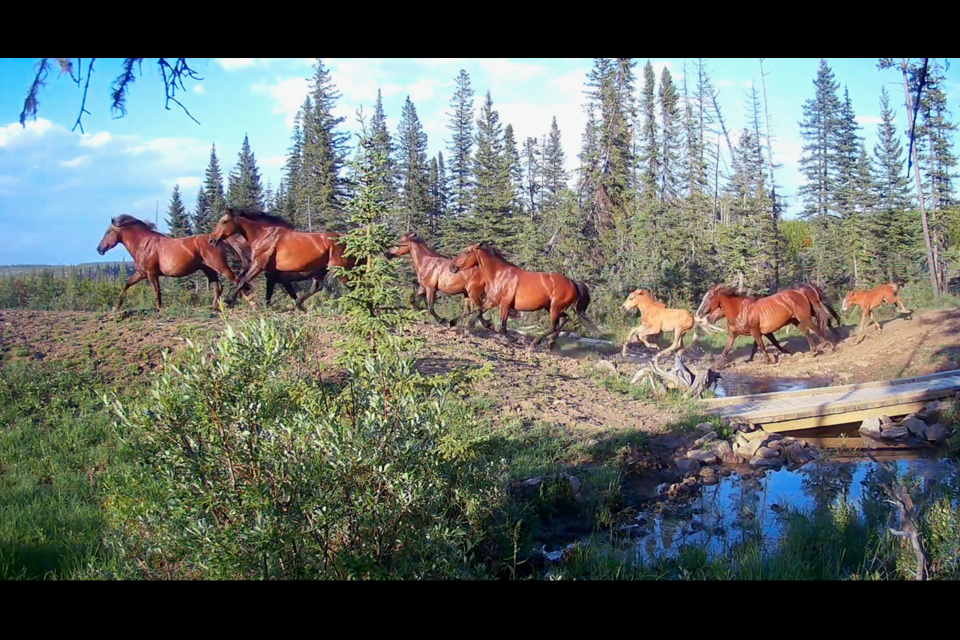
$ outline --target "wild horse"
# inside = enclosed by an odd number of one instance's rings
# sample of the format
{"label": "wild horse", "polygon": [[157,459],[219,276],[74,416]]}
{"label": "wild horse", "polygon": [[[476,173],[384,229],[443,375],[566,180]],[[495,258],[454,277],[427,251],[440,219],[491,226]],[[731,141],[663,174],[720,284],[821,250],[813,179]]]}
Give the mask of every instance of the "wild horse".
{"label": "wild horse", "polygon": [[841,311],[846,312],[851,306],[859,306],[862,312],[857,344],[861,343],[864,338],[865,323],[871,319],[880,333],[882,327],[873,316],[873,311],[883,304],[896,304],[901,313],[910,313],[899,296],[899,285],[894,282],[877,286],[873,289],[865,291],[861,290],[853,291],[846,294]]}
{"label": "wild horse", "polygon": [[758,346],[761,350],[768,364],[772,362],[763,342],[763,337],[767,336],[776,347],[783,351],[771,334],[788,324],[796,324],[805,335],[811,352],[815,355],[820,351],[814,346],[810,333],[816,334],[821,344],[829,344],[834,351],[836,346],[827,339],[819,323],[813,320],[828,312],[824,309],[818,311],[808,297],[796,289],[787,289],[767,297],[755,298],[740,294],[734,287],[718,285],[708,291],[697,311],[697,317],[715,319],[717,310],[722,308],[722,315],[727,318],[728,341],[721,355],[724,362],[728,361],[728,355],[739,335],[751,335],[756,343],[749,356],[751,361]]}
{"label": "wild horse", "polygon": [[[156,302],[158,311],[162,309],[159,276],[179,278],[188,276],[198,271],[202,271],[214,289],[214,310],[219,308],[221,289],[218,273],[237,284],[241,280],[228,265],[225,246],[211,246],[208,235],[199,235],[180,238],[171,238],[157,231],[154,224],[128,215],[120,215],[112,220],[97,249],[101,256],[119,244],[123,244],[133,258],[135,273],[127,279],[114,308],[115,312],[120,309],[128,289],[135,284],[147,278],[156,291]],[[237,255],[242,265],[247,266],[250,260],[249,250],[240,243],[228,241],[227,246]],[[238,291],[242,290],[249,304],[253,305],[249,287],[244,284],[238,286]]]}
{"label": "wild horse", "polygon": [[559,273],[547,273],[527,271],[509,262],[495,249],[485,242],[469,245],[451,264],[449,270],[454,273],[479,266],[484,282],[486,299],[478,314],[478,319],[485,309],[500,307],[500,335],[507,338],[507,320],[512,310],[526,312],[550,309],[551,328],[528,346],[531,350],[547,337],[551,338],[548,347],[552,348],[556,338],[568,320],[565,310],[574,304],[577,316],[590,332],[599,333],[595,326],[585,314],[590,302],[590,293],[585,284],[574,281]]}
{"label": "wild horse", "polygon": [[674,340],[670,347],[658,352],[655,357],[658,358],[670,352],[675,352],[682,355],[684,349],[682,340],[684,335],[699,324],[706,325],[706,329],[721,330],[702,319],[696,318],[689,311],[682,309],[668,309],[665,304],[659,301],[646,289],[637,289],[629,294],[622,306],[626,310],[639,309],[642,315],[640,326],[632,329],[623,345],[621,355],[626,356],[628,346],[635,336],[648,348],[655,348],[645,338],[667,332],[674,332]]}
{"label": "wild horse", "polygon": [[221,218],[210,237],[210,243],[214,244],[239,234],[249,243],[251,252],[250,265],[240,279],[239,288],[230,295],[229,302],[235,299],[241,287],[246,285],[262,272],[283,285],[292,297],[296,297],[288,283],[302,280],[313,279],[312,287],[307,293],[294,300],[299,311],[305,311],[304,302],[318,291],[330,267],[341,266],[349,269],[355,266],[355,260],[344,255],[346,248],[340,241],[340,234],[325,232],[310,233],[297,231],[288,221],[273,215],[228,209]]}

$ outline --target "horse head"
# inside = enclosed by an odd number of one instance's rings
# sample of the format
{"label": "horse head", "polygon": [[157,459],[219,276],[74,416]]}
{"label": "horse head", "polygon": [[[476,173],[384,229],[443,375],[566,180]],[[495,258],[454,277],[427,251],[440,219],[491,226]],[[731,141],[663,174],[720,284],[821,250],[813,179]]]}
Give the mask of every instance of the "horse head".
{"label": "horse head", "polygon": [[644,297],[649,298],[651,297],[648,290],[643,289],[637,289],[631,292],[622,306],[627,311],[640,307],[641,301]]}
{"label": "horse head", "polygon": [[855,296],[856,291],[848,292],[844,298],[841,310],[842,313],[847,311],[852,303],[853,304]]}
{"label": "horse head", "polygon": [[118,218],[112,218],[111,222],[102,239],[97,248],[98,253],[102,256],[108,251],[115,247],[121,240],[120,224]]}
{"label": "horse head", "polygon": [[449,268],[452,273],[456,273],[460,271],[478,266],[479,262],[479,252],[488,247],[486,242],[473,244],[467,247],[452,261]]}
{"label": "horse head", "polygon": [[225,239],[241,233],[241,229],[232,210],[228,208],[218,222],[214,230],[210,235],[208,240],[211,245],[215,245]]}
{"label": "horse head", "polygon": [[401,238],[397,246],[387,251],[387,257],[399,257],[404,255],[408,255],[411,251],[411,244],[415,242],[420,242],[421,240],[416,232],[409,232]]}

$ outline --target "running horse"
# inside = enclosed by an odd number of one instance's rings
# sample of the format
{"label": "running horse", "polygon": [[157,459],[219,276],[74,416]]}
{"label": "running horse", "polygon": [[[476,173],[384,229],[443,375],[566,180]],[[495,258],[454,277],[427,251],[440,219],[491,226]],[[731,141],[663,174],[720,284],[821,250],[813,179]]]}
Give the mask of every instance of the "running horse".
{"label": "running horse", "polygon": [[550,310],[551,328],[527,347],[531,350],[545,338],[549,337],[549,348],[553,347],[556,338],[569,318],[565,311],[574,304],[577,316],[588,330],[598,334],[597,328],[585,314],[590,302],[590,293],[585,284],[574,281],[559,273],[547,273],[527,271],[509,262],[495,249],[484,241],[467,247],[451,263],[449,269],[453,274],[478,266],[484,281],[486,298],[484,307],[480,308],[477,318],[487,309],[500,307],[500,335],[507,339],[507,321],[511,310],[526,312]]}
{"label": "running horse", "polygon": [[899,296],[899,286],[896,282],[877,286],[873,289],[865,291],[851,291],[845,297],[841,311],[845,312],[852,306],[859,306],[862,312],[858,338],[855,344],[860,344],[864,338],[865,323],[870,319],[877,326],[878,332],[882,331],[881,326],[873,316],[873,311],[883,304],[896,304],[901,313],[910,313]]}
{"label": "running horse", "polygon": [[657,353],[655,357],[658,358],[670,352],[674,351],[681,356],[684,350],[682,339],[685,334],[696,327],[698,322],[719,331],[718,327],[712,327],[706,320],[694,317],[689,311],[682,309],[668,309],[665,304],[659,301],[646,289],[637,289],[629,294],[622,306],[626,310],[639,309],[642,315],[641,320],[641,326],[632,328],[623,345],[621,355],[626,356],[628,347],[635,335],[647,348],[655,348],[655,346],[647,342],[646,337],[668,332],[674,332],[674,339],[671,346]]}
{"label": "running horse", "polygon": [[[449,268],[452,260],[430,248],[425,241],[413,231],[403,236],[396,247],[388,251],[389,257],[411,256],[419,287],[415,296],[425,295],[427,302],[427,310],[438,323],[453,326],[462,318],[483,306],[484,280],[479,268],[466,269],[453,273]],[[451,321],[442,320],[434,310],[437,291],[447,295],[465,295],[466,313],[458,318]],[[481,313],[473,322],[479,320],[488,330],[493,326]]]}
{"label": "running horse", "polygon": [[[305,312],[304,302],[318,291],[330,267],[338,266],[348,268],[355,266],[355,260],[345,256],[346,246],[340,242],[341,234],[326,232],[299,232],[287,221],[275,215],[227,209],[209,238],[210,244],[216,244],[237,235],[241,236],[249,243],[251,253],[250,264],[228,301],[234,301],[240,290],[262,272],[268,276],[268,294],[272,293],[271,279],[281,283],[295,300],[296,308]],[[313,279],[311,289],[305,294],[296,299],[290,282]]]}
{"label": "running horse", "polygon": [[[795,289],[787,289],[766,297],[756,298],[741,295],[733,286],[717,285],[708,291],[697,311],[697,317],[709,319],[717,318],[717,309],[722,309],[722,314],[727,320],[728,342],[721,355],[724,363],[729,361],[728,355],[738,336],[747,335],[754,337],[755,346],[748,361],[752,359],[758,346],[762,351],[768,364],[773,363],[762,341],[765,335],[776,345],[772,333],[789,324],[795,324],[803,333],[807,340],[811,352],[815,355],[819,354],[819,348],[815,347],[810,334],[815,333],[822,344],[829,344],[834,351],[836,346],[827,339],[819,323],[814,321],[818,316],[816,307],[805,294]],[[820,313],[827,313],[824,308]]]}
{"label": "running horse", "polygon": [[[218,274],[222,275],[232,282],[239,283],[241,279],[232,270],[227,261],[226,247],[220,246],[210,246],[208,235],[198,235],[180,238],[172,238],[158,231],[153,223],[124,214],[112,219],[97,249],[101,256],[119,244],[123,244],[134,260],[135,273],[127,279],[113,310],[119,311],[128,289],[146,278],[152,284],[156,294],[157,311],[163,310],[159,276],[179,278],[188,276],[198,271],[202,271],[214,289],[213,309],[219,309],[221,290]],[[235,253],[244,267],[250,263],[249,251],[242,243],[230,242],[225,244]],[[238,291],[242,291],[249,304],[254,307],[249,286],[238,286]]]}
{"label": "running horse", "polygon": [[[835,309],[823,290],[811,283],[799,283],[787,288],[793,289],[801,292],[808,298],[816,311],[820,328],[825,334],[828,329],[832,331],[835,337],[839,338],[839,328],[842,323],[840,316]],[[831,317],[835,321],[836,325],[831,327]]]}

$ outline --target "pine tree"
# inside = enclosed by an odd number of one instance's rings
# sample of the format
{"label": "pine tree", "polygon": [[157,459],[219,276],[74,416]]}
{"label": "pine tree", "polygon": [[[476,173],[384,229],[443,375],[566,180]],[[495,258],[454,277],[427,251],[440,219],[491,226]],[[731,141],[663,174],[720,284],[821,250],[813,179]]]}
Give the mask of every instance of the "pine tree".
{"label": "pine tree", "polygon": [[550,131],[543,153],[543,183],[544,197],[548,207],[552,205],[562,190],[567,188],[568,178],[565,155],[562,146],[561,135],[555,115],[552,120]]}
{"label": "pine tree", "polygon": [[498,113],[493,107],[492,96],[488,90],[478,118],[477,149],[474,164],[476,182],[473,196],[477,237],[493,242],[505,253],[509,254],[513,248],[516,230],[513,224],[513,190],[510,178],[510,169],[506,159],[504,134]]}
{"label": "pine tree", "polygon": [[346,218],[343,204],[348,196],[348,183],[343,171],[347,150],[347,135],[338,130],[345,118],[334,116],[335,105],[340,96],[322,59],[318,58],[315,66],[311,89],[312,109],[305,109],[303,121],[303,135],[302,196],[309,198],[313,226],[333,231],[346,230]]}
{"label": "pine tree", "polygon": [[436,189],[437,210],[439,217],[439,226],[436,233],[441,233],[443,227],[443,223],[448,216],[451,197],[449,186],[449,180],[444,159],[442,152],[438,152],[437,159],[437,178]]}
{"label": "pine tree", "polygon": [[[214,144],[211,150],[209,163],[205,173],[205,182],[203,188],[203,207],[194,218],[194,233],[211,233],[227,207],[223,184],[223,179]],[[201,202],[200,197],[197,204]]]}
{"label": "pine tree", "polygon": [[417,115],[415,107],[408,95],[404,106],[398,132],[397,157],[395,164],[401,217],[396,231],[400,232],[417,231],[425,235],[429,235],[426,227],[427,213],[430,209],[429,180],[429,170],[426,153],[428,141]]}
{"label": "pine tree", "polygon": [[374,152],[386,158],[383,169],[383,174],[388,178],[382,187],[384,196],[389,204],[387,209],[388,215],[397,196],[396,185],[396,171],[394,160],[396,149],[389,131],[382,103],[381,89],[379,89],[370,126],[370,143]]}
{"label": "pine tree", "polygon": [[229,207],[244,209],[263,209],[264,205],[263,188],[261,184],[261,179],[255,156],[250,147],[248,137],[246,133],[238,158],[238,162],[236,167],[229,177],[228,183],[227,202]]}
{"label": "pine tree", "polygon": [[875,260],[880,273],[872,275],[889,282],[894,276],[903,277],[915,274],[914,264],[922,253],[918,222],[912,212],[914,204],[910,179],[906,171],[903,149],[894,122],[895,115],[890,106],[888,92],[882,86],[880,102],[881,123],[878,129],[878,141],[873,150],[875,174],[874,183],[877,210],[871,218],[868,230],[875,249]]}
{"label": "pine tree", "polygon": [[471,157],[474,140],[473,129],[473,92],[467,72],[461,69],[456,81],[456,90],[451,100],[452,112],[447,114],[451,119],[447,128],[453,133],[448,148],[450,152],[451,196],[450,211],[453,217],[463,216],[471,207],[472,172]]}
{"label": "pine tree", "polygon": [[675,201],[679,196],[680,180],[681,118],[678,95],[669,70],[665,66],[661,74],[659,93],[660,109],[662,124],[661,130],[662,142],[660,182],[659,186],[661,201]]}
{"label": "pine tree", "polygon": [[263,191],[263,207],[266,212],[278,212],[279,209],[277,205],[276,194],[272,184],[272,180],[268,179]]}
{"label": "pine tree", "polygon": [[658,129],[656,115],[656,78],[652,65],[648,59],[644,69],[644,83],[640,98],[642,123],[639,143],[640,147],[641,184],[639,186],[645,199],[649,200],[658,199],[658,184],[661,178],[661,168],[660,148],[658,142]]}
{"label": "pine tree", "polygon": [[307,113],[312,112],[312,102],[308,96],[295,117],[293,131],[291,138],[291,145],[288,149],[287,158],[284,169],[284,177],[285,187],[283,200],[278,197],[284,217],[296,226],[302,229],[306,226],[303,222],[305,210],[301,208],[306,196],[303,186],[303,132],[302,125]]}
{"label": "pine tree", "polygon": [[513,213],[515,216],[520,215],[523,209],[523,169],[512,125],[508,124],[504,130],[504,162],[506,163],[511,185],[511,197]]}
{"label": "pine tree", "polygon": [[190,218],[183,204],[179,186],[177,183],[173,190],[166,220],[169,235],[173,237],[186,237],[192,235],[192,230]]}
{"label": "pine tree", "polygon": [[528,137],[524,142],[522,151],[523,159],[523,191],[524,207],[530,217],[535,219],[539,215],[541,203],[541,192],[543,188],[542,157],[539,141],[533,137]]}
{"label": "pine tree", "polygon": [[[198,192],[195,208],[192,216],[192,230],[194,234],[207,233],[209,224],[207,204],[207,199],[204,187],[201,186]],[[212,230],[212,226],[209,230]]]}

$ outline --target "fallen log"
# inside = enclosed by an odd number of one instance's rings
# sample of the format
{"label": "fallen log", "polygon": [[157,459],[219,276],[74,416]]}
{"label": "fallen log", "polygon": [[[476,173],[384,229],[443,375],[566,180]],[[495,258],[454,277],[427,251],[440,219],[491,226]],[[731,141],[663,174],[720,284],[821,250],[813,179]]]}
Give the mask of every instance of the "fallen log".
{"label": "fallen log", "polygon": [[683,390],[684,397],[695,398],[701,398],[704,392],[715,387],[721,376],[716,372],[708,368],[704,369],[696,368],[692,370],[683,363],[679,355],[675,353],[674,362],[672,369],[663,368],[656,359],[651,360],[648,365],[639,369],[631,380],[631,384],[650,384],[655,394],[660,395],[671,389],[678,390]]}

